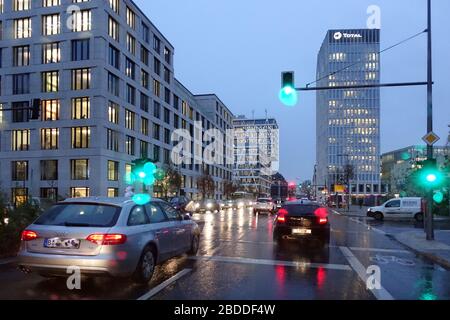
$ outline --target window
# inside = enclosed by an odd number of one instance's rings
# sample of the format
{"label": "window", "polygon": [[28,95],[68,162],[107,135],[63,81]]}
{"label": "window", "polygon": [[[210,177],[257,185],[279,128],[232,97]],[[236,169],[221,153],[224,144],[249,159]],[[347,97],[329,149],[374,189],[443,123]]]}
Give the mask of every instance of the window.
{"label": "window", "polygon": [[173,105],[174,109],[179,110],[179,97],[175,95],[173,97]]}
{"label": "window", "polygon": [[55,128],[50,128],[52,129],[41,129],[41,149],[44,150],[57,150],[58,148],[59,133],[59,129]]}
{"label": "window", "polygon": [[27,202],[28,198],[28,188],[12,188],[11,191],[12,201],[15,206],[19,206],[24,204]]}
{"label": "window", "polygon": [[29,150],[30,140],[30,130],[26,129],[24,130],[13,130],[12,133],[11,138],[12,136],[12,142],[11,146],[12,151],[27,151]]}
{"label": "window", "polygon": [[58,92],[59,90],[59,72],[57,71],[49,71],[45,72],[41,73],[42,92]]}
{"label": "window", "polygon": [[118,22],[116,21],[111,17],[109,17],[108,28],[108,32],[109,36],[118,42],[120,41],[120,31]]}
{"label": "window", "polygon": [[89,119],[90,117],[90,98],[86,97],[81,97],[83,98],[73,98],[72,101],[72,119],[76,120]]}
{"label": "window", "polygon": [[171,135],[170,130],[165,128],[164,131],[164,143],[167,144],[171,144]]}
{"label": "window", "polygon": [[141,62],[148,66],[149,64],[149,59],[150,53],[142,44],[141,47]]}
{"label": "window", "polygon": [[91,73],[91,69],[89,68],[84,68],[82,69],[76,69],[72,70],[72,90],[85,90],[90,89]]}
{"label": "window", "polygon": [[44,121],[54,121],[59,120],[59,118],[60,100],[42,100],[41,103],[41,120]]}
{"label": "window", "polygon": [[108,73],[108,91],[112,94],[118,97],[120,92],[120,78],[111,73]]}
{"label": "window", "polygon": [[165,46],[164,53],[164,58],[167,64],[168,63],[170,66],[171,62],[171,50],[166,47]]}
{"label": "window", "polygon": [[125,72],[128,77],[134,80],[135,80],[136,72],[136,67],[135,63],[130,60],[131,59],[126,58]]}
{"label": "window", "polygon": [[129,52],[134,55],[136,54],[136,39],[131,35],[127,33],[127,48],[128,52]]}
{"label": "window", "polygon": [[52,43],[47,43],[42,45],[42,63],[44,64],[59,63],[61,58],[60,47],[60,46],[59,42],[56,42]]}
{"label": "window", "polygon": [[160,76],[161,74],[161,63],[155,56],[154,61],[154,72],[158,75]]}
{"label": "window", "polygon": [[72,148],[74,149],[89,148],[90,146],[90,128],[88,127],[73,127],[75,128],[71,128],[71,136]]}
{"label": "window", "polygon": [[153,126],[153,138],[157,140],[161,139],[160,138],[160,125],[154,123]]}
{"label": "window", "polygon": [[119,14],[120,4],[120,0],[109,0],[109,3],[112,10],[118,14]]}
{"label": "window", "polygon": [[113,161],[108,161],[107,167],[108,169],[108,181],[118,181],[119,171],[119,162]]}
{"label": "window", "polygon": [[148,112],[149,109],[150,99],[148,96],[143,93],[141,93],[140,96],[140,107],[142,111]]}
{"label": "window", "polygon": [[169,89],[167,88],[165,88],[165,92],[164,99],[165,102],[170,105],[171,101],[171,93]]}
{"label": "window", "polygon": [[12,161],[11,164],[11,177],[12,181],[27,181],[28,179],[28,161]]}
{"label": "window", "polygon": [[81,40],[72,40],[72,61],[76,61],[89,60],[90,56],[90,39],[83,39]]}
{"label": "window", "polygon": [[109,64],[115,68],[119,70],[120,70],[120,51],[116,48],[114,46],[110,45],[109,48]]}
{"label": "window", "polygon": [[22,11],[29,10],[31,7],[31,0],[14,0],[13,10],[16,11]]}
{"label": "window", "polygon": [[166,83],[170,84],[171,80],[171,74],[170,70],[166,67],[164,67],[164,79]]}
{"label": "window", "polygon": [[44,7],[48,7],[59,6],[60,4],[60,0],[43,0],[42,2],[42,6]]}
{"label": "window", "polygon": [[126,98],[127,96],[127,102],[130,104],[135,105],[136,103],[136,89],[132,86],[128,84],[127,87],[127,92]]}
{"label": "window", "polygon": [[135,206],[131,211],[128,219],[127,226],[134,226],[145,225],[150,223],[149,218],[146,213],[145,210],[144,206]]}
{"label": "window", "polygon": [[13,102],[12,105],[12,122],[14,123],[27,122],[29,121],[29,103],[30,102],[27,101],[23,102]]}
{"label": "window", "polygon": [[155,80],[153,80],[153,92],[155,96],[160,97],[161,95],[161,85],[159,81]]}
{"label": "window", "polygon": [[118,152],[119,152],[119,133],[113,130],[109,129],[107,129],[107,149],[111,151]]}
{"label": "window", "polygon": [[88,187],[73,187],[71,188],[70,189],[70,193],[72,198],[82,198],[89,197],[90,195],[90,188]]}
{"label": "window", "polygon": [[130,130],[135,130],[135,113],[127,109],[125,109],[125,127]]}
{"label": "window", "polygon": [[160,160],[160,147],[156,145],[154,145],[153,152],[153,159],[155,162],[159,162]]}
{"label": "window", "polygon": [[142,23],[142,34],[143,40],[147,43],[151,42],[150,41],[150,30],[148,26],[144,23]]}
{"label": "window", "polygon": [[71,162],[71,180],[88,180],[89,178],[89,160],[87,159],[72,159]]}
{"label": "window", "polygon": [[140,141],[140,157],[143,158],[148,158],[148,154],[149,146],[148,142],[141,140]]}
{"label": "window", "polygon": [[26,46],[22,46],[14,47],[13,50],[13,66],[17,67],[20,66],[29,66],[30,62],[30,47],[31,46],[27,45]]}
{"label": "window", "polygon": [[174,124],[173,124],[175,129],[178,129],[179,127],[179,116],[176,114],[174,114]]}
{"label": "window", "polygon": [[91,11],[89,10],[82,10],[80,11],[74,11],[72,14],[72,32],[81,32],[90,31],[91,29]]}
{"label": "window", "polygon": [[165,123],[170,124],[170,115],[171,113],[169,109],[165,108],[164,109],[164,121]]}
{"label": "window", "polygon": [[60,34],[60,15],[58,14],[53,14],[49,15],[43,15],[42,18],[42,35],[47,36]]}
{"label": "window", "polygon": [[58,180],[58,161],[56,160],[41,160],[40,163],[40,168],[41,180],[44,181],[51,181]]}
{"label": "window", "polygon": [[167,220],[167,219],[164,213],[160,207],[156,205],[151,204],[147,204],[146,206],[147,214],[149,215],[150,219],[150,223],[161,223]]}
{"label": "window", "polygon": [[170,152],[171,154],[170,150],[166,149],[162,150],[164,151],[163,154],[163,161],[165,164],[169,164],[170,162]]}
{"label": "window", "polygon": [[130,136],[126,136],[125,146],[126,152],[129,156],[130,155],[134,156],[135,154],[135,138]]}
{"label": "window", "polygon": [[21,18],[19,19],[15,19],[14,22],[14,37],[15,39],[19,39],[30,38],[31,36],[32,29],[31,28],[31,18]]}
{"label": "window", "polygon": [[161,40],[155,35],[154,34],[153,41],[153,48],[159,55],[161,51]]}
{"label": "window", "polygon": [[126,20],[129,27],[135,30],[136,28],[136,16],[134,12],[128,7],[126,9]]}
{"label": "window", "polygon": [[119,105],[115,103],[110,101],[109,103],[108,110],[108,118],[109,122],[116,124],[119,124]]}
{"label": "window", "polygon": [[147,71],[142,70],[141,73],[141,86],[147,89],[148,91],[150,88],[150,78],[149,73],[145,72]]}
{"label": "window", "polygon": [[29,94],[30,92],[30,75],[28,74],[17,74],[13,75],[13,95],[25,94]]}
{"label": "window", "polygon": [[396,200],[388,202],[385,206],[387,208],[400,208],[401,206],[401,200]]}
{"label": "window", "polygon": [[107,191],[107,196],[110,198],[115,198],[119,196],[119,189],[117,188],[108,188]]}
{"label": "window", "polygon": [[146,136],[150,135],[149,134],[149,120],[147,118],[141,117],[141,133]]}
{"label": "window", "polygon": [[159,103],[155,101],[154,100],[153,113],[154,117],[160,119],[161,115],[161,107]]}

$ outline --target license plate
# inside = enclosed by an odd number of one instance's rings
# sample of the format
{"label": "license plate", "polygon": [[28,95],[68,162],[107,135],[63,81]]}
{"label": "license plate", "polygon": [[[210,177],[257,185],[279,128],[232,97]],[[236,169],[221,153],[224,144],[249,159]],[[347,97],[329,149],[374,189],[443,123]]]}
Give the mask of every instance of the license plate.
{"label": "license plate", "polygon": [[53,238],[49,238],[44,240],[44,247],[49,248],[70,249],[79,249],[80,245],[80,240],[76,239],[69,239]]}
{"label": "license plate", "polygon": [[292,232],[293,235],[308,235],[312,234],[312,230],[308,229],[298,228],[300,229],[293,229]]}

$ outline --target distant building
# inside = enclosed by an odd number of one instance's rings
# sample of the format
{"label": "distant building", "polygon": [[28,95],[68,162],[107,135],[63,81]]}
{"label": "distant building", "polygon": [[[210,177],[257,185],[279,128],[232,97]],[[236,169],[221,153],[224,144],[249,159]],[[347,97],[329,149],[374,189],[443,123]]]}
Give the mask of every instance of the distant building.
{"label": "distant building", "polygon": [[279,164],[279,128],[276,120],[271,118],[263,119],[248,119],[243,116],[240,116],[232,122],[235,130],[235,146],[234,179],[242,190],[259,195],[264,195],[269,196],[272,182],[272,175],[277,173]]}
{"label": "distant building", "polygon": [[[406,179],[411,170],[415,168],[416,162],[426,160],[427,156],[427,150],[426,146],[411,146],[386,153],[381,156],[382,170],[382,185],[386,193],[398,194],[402,191],[406,183]],[[443,147],[443,146],[434,147],[434,156],[437,160],[438,164],[444,163],[446,157],[450,156],[450,146]]]}
{"label": "distant building", "polygon": [[[367,89],[351,89],[325,90],[317,92],[317,125],[316,140],[317,152],[316,156],[317,166],[314,182],[317,194],[321,194],[325,190],[331,193],[335,192],[335,186],[344,184],[345,168],[353,167],[353,176],[349,181],[351,194],[355,196],[365,196],[381,194],[380,168],[380,88],[369,88]],[[358,29],[356,30],[332,30],[328,31],[319,53],[317,64],[317,87],[326,87],[380,84],[380,29]]]}

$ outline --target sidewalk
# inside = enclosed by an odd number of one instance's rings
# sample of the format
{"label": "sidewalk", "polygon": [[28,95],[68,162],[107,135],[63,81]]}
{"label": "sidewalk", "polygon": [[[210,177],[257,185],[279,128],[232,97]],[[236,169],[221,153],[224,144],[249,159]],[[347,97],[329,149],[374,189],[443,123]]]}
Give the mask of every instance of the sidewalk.
{"label": "sidewalk", "polygon": [[409,231],[398,234],[393,236],[395,239],[412,250],[428,258],[433,261],[446,267],[446,268],[450,268],[450,231],[435,231],[435,241],[427,241],[425,233],[421,230],[417,230],[415,231]]}
{"label": "sidewalk", "polygon": [[347,208],[338,208],[340,209],[333,208],[331,208],[339,213],[339,214],[352,217],[366,217],[367,215],[367,211],[369,207],[364,207],[364,205],[361,209],[359,208],[361,207],[352,205],[349,210],[349,212]]}

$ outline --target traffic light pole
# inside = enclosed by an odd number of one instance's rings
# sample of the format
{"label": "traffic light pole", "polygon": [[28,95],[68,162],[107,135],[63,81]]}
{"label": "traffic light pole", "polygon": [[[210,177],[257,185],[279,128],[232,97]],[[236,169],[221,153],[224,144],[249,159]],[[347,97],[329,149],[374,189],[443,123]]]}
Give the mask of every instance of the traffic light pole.
{"label": "traffic light pole", "polygon": [[[431,12],[431,0],[427,0],[427,73],[428,77],[427,86],[427,127],[428,133],[433,132],[433,89],[432,66],[432,35]],[[434,232],[433,209],[433,191],[430,187],[430,190],[427,190],[427,210],[425,227],[426,233],[426,237],[428,241],[434,240]],[[429,144],[427,147],[427,159],[429,160],[433,159],[433,146]]]}

